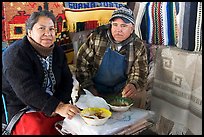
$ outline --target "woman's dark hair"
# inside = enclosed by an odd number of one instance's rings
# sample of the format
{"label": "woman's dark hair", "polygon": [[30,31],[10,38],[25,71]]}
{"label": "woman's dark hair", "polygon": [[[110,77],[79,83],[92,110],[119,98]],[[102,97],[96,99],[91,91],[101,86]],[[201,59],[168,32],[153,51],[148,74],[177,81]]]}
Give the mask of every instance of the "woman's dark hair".
{"label": "woman's dark hair", "polygon": [[32,30],[33,26],[38,22],[39,17],[46,17],[50,18],[53,22],[55,24],[56,23],[56,19],[53,13],[49,11],[45,10],[37,12],[33,12],[26,22],[26,34],[28,34],[28,29],[31,30]]}

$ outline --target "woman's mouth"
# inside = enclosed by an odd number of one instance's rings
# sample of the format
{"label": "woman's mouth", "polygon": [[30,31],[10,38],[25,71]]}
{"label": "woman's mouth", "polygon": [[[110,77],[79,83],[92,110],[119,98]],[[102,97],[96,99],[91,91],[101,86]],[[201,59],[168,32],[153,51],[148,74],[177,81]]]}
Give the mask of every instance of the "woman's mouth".
{"label": "woman's mouth", "polygon": [[41,39],[44,41],[52,41],[52,39]]}

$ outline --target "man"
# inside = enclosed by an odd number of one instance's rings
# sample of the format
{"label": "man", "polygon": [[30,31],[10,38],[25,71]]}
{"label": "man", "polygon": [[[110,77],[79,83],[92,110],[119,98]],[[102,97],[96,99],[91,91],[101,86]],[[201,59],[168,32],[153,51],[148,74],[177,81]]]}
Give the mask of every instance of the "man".
{"label": "man", "polygon": [[95,95],[104,97],[108,97],[110,95],[118,95],[120,94],[124,97],[135,99],[141,99],[143,94],[145,85],[147,81],[148,68],[147,61],[147,55],[145,46],[143,42],[138,38],[134,32],[134,28],[135,20],[132,10],[125,6],[114,11],[110,19],[110,23],[106,25],[100,26],[89,35],[87,41],[81,46],[77,55],[76,70],[76,77],[80,84],[82,88],[87,89]]}

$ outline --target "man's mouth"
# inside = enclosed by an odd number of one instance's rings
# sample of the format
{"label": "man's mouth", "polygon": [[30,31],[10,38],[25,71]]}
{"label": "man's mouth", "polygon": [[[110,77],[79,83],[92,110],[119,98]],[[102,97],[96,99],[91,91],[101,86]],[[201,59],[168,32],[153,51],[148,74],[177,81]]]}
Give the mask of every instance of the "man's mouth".
{"label": "man's mouth", "polygon": [[124,35],[122,35],[117,34],[117,35],[114,36],[118,37],[122,37]]}

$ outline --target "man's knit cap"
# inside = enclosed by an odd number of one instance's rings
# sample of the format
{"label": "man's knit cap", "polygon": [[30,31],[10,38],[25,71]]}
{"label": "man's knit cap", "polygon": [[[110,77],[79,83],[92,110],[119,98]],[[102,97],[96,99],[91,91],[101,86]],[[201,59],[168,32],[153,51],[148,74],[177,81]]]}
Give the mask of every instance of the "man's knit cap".
{"label": "man's knit cap", "polygon": [[121,7],[117,9],[113,12],[112,16],[109,21],[114,21],[112,20],[116,18],[120,18],[126,23],[132,23],[134,25],[135,24],[135,20],[133,12],[129,7],[125,6]]}

